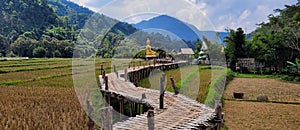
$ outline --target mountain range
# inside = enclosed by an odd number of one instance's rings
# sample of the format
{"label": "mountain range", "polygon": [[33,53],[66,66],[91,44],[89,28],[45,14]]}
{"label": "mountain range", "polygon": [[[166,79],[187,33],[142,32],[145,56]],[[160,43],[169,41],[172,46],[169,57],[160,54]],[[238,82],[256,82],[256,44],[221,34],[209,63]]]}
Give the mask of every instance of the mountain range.
{"label": "mountain range", "polygon": [[[129,40],[140,46],[144,46],[145,42],[147,38],[156,39],[151,41],[151,45],[158,47],[163,47],[166,49],[178,49],[186,45],[194,49],[196,44],[196,39],[202,40],[202,35],[205,35],[209,39],[215,39],[215,31],[200,31],[193,26],[185,23],[175,18],[166,15],[162,15],[146,21],[142,21],[136,24],[129,24],[125,22],[121,22],[117,20],[104,15],[95,13],[89,9],[67,0],[42,0],[38,1],[30,0],[21,0],[15,1],[7,0],[3,0],[0,6],[0,17],[2,18],[0,21],[0,57],[5,56],[11,56],[34,57],[33,52],[36,48],[45,51],[45,57],[71,57],[72,55],[71,50],[74,49],[74,45],[79,42],[91,46],[89,49],[82,52],[93,52],[99,48],[96,47],[101,47],[103,51],[108,51],[100,54],[104,56],[105,54],[109,57],[113,55],[115,47],[120,44],[123,39],[134,34],[135,40]],[[144,31],[144,30],[149,28],[158,28],[166,31],[156,33]],[[221,32],[220,34],[221,40],[228,34]],[[103,41],[98,43],[92,42],[103,38]],[[173,35],[167,36],[165,32],[173,33]],[[95,16],[97,16],[97,18],[93,20],[90,19]],[[113,28],[109,27],[114,24]],[[81,36],[81,40],[77,38]],[[102,34],[98,33],[109,32]],[[96,25],[96,28],[92,27]]]}
{"label": "mountain range", "polygon": [[[135,28],[147,31],[162,30],[166,30],[163,32],[170,32],[167,34],[167,33],[164,35],[172,34],[173,34],[182,40],[187,41],[196,41],[196,39],[199,39],[203,41],[202,37],[203,35],[208,39],[212,40],[214,42],[218,41],[222,43],[224,39],[228,34],[228,32],[223,32],[207,31],[199,30],[194,26],[190,24],[183,22],[173,17],[166,15],[160,15],[158,16],[146,21],[145,20],[135,24],[132,24]],[[219,38],[216,38],[216,33],[219,33]]]}

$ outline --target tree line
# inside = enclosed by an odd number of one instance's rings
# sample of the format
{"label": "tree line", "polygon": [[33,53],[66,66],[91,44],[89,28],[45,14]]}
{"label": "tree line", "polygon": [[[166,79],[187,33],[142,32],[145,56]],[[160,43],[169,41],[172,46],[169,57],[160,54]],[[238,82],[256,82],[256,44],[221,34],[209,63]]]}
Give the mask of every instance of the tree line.
{"label": "tree line", "polygon": [[279,15],[272,15],[272,14],[268,16],[269,22],[263,23],[258,24],[259,27],[253,32],[251,33],[252,37],[250,39],[246,39],[246,35],[241,27],[236,30],[229,29],[230,34],[225,38],[225,42],[228,42],[225,49],[227,61],[228,61],[230,65],[232,70],[235,70],[235,66],[238,58],[255,58],[256,61],[264,64],[267,69],[268,67],[268,72],[280,72],[278,73],[286,72],[289,65],[288,62],[293,62],[300,57],[300,12],[300,3],[299,1],[294,5],[285,5],[285,9],[276,9],[275,12]]}

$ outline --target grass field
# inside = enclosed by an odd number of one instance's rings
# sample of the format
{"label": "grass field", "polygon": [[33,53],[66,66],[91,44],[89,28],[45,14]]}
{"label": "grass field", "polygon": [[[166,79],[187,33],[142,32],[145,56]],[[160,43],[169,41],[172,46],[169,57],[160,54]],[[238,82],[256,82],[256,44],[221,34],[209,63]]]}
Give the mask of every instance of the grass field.
{"label": "grass field", "polygon": [[79,63],[77,68],[82,70],[72,74],[72,59],[54,58],[52,59],[36,59],[16,60],[0,61],[0,129],[77,129],[88,129],[88,118],[85,111],[82,108],[75,92],[73,78],[72,76],[76,75],[79,77],[86,78],[86,72],[95,71],[95,81],[100,73],[100,65],[102,65],[107,73],[111,72],[113,67],[112,64],[116,65],[117,69],[123,69],[129,66],[134,66],[152,64],[152,62],[145,62],[140,60],[120,59],[91,59],[87,60],[95,63],[95,70],[93,70],[85,63]]}
{"label": "grass field", "polygon": [[224,94],[225,99],[226,98],[233,98],[233,92],[243,92],[244,94],[244,98],[242,99],[251,100],[255,100],[258,95],[262,93],[266,94],[271,101],[293,102],[299,102],[300,104],[300,84],[298,83],[292,83],[280,81],[275,79],[263,78],[235,78],[234,80],[230,82]]}
{"label": "grass field", "polygon": [[[0,61],[0,65],[0,101],[0,129],[81,129],[87,129],[88,119],[78,100],[74,89],[74,85],[72,76],[72,59],[30,59],[26,60]],[[229,83],[224,94],[225,102],[225,107],[224,109],[226,124],[230,129],[296,129],[300,127],[299,110],[300,105],[285,104],[277,103],[253,102],[258,94],[265,93],[271,101],[300,103],[300,84],[296,83],[284,82],[278,80],[267,78],[236,78]],[[188,95],[201,102],[205,100],[208,90],[208,86],[212,81],[212,77],[223,73],[223,71],[203,66],[189,66],[175,70],[171,70],[163,72],[154,73],[148,78],[143,79],[139,84],[141,86],[155,89],[159,89],[159,78],[161,73],[166,73],[167,77],[167,81],[166,86],[168,90],[172,90],[169,78],[174,77],[176,85],[180,87],[180,92]],[[112,64],[116,64],[117,69],[122,69],[128,66],[128,60],[95,59],[95,76],[100,75],[100,65],[103,65],[108,74],[112,69]],[[79,77],[86,78],[85,72],[93,70],[82,63],[80,67],[81,71],[75,74]],[[244,101],[238,101],[232,100],[232,93],[237,91],[245,93]],[[131,66],[138,66],[141,62],[137,60],[131,62]],[[141,64],[149,64],[142,61]],[[214,71],[212,76],[212,70]]]}
{"label": "grass field", "polygon": [[285,130],[295,130],[299,129],[300,125],[300,105],[285,104],[271,103],[253,102],[232,101],[225,101],[225,106],[224,110],[225,116],[225,123],[229,130]]}
{"label": "grass field", "polygon": [[180,93],[186,95],[191,98],[203,103],[205,101],[207,94],[209,90],[209,86],[211,82],[214,78],[212,78],[213,75],[216,76],[221,74],[224,73],[224,69],[213,69],[212,70],[210,66],[199,66],[193,65],[195,66],[188,66],[173,70],[169,70],[164,72],[158,72],[151,74],[150,74],[149,78],[146,78],[140,81],[138,85],[143,87],[150,88],[158,90],[160,89],[160,77],[162,73],[166,73],[166,90],[173,91],[172,85],[170,79],[172,76],[178,87],[179,87]]}
{"label": "grass field", "polygon": [[[225,93],[224,92],[225,104],[224,110],[225,116],[225,123],[228,128],[233,130],[246,129],[252,130],[253,129],[265,129],[276,130],[280,129],[291,130],[299,129],[300,123],[300,99],[300,84],[281,81],[276,79],[264,78],[236,78],[228,84]],[[277,102],[278,103],[258,102],[256,100],[256,96],[262,93],[266,94],[271,101]],[[233,97],[233,92],[241,92],[245,93],[244,99],[240,100],[231,100]],[[285,104],[291,102],[295,104]]]}

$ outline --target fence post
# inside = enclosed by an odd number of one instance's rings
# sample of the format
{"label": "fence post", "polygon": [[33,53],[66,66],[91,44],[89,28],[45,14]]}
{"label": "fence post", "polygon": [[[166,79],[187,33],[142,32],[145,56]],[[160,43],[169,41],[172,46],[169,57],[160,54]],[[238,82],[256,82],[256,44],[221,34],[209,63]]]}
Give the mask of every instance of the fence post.
{"label": "fence post", "polygon": [[146,99],[146,94],[144,93],[142,93],[142,100],[145,99]]}
{"label": "fence post", "polygon": [[108,90],[108,76],[106,76],[104,77],[105,85],[105,90]]}
{"label": "fence post", "polygon": [[103,127],[100,129],[105,130],[112,130],[112,109],[114,109],[110,106],[106,107],[105,107],[101,109],[100,110],[102,125],[101,127]]}
{"label": "fence post", "polygon": [[116,65],[113,65],[113,69],[115,73],[116,71]]}
{"label": "fence post", "polygon": [[120,98],[119,101],[120,115],[120,120],[122,120],[124,112],[124,99]]}
{"label": "fence post", "polygon": [[124,72],[125,70],[124,74],[125,72],[124,76],[126,82],[128,79],[128,75],[127,68],[125,68]]}
{"label": "fence post", "polygon": [[164,74],[162,74],[160,81],[160,96],[159,101],[160,109],[163,109],[164,107],[164,99],[165,85],[164,87],[165,83],[165,79],[166,75]]}
{"label": "fence post", "polygon": [[103,65],[101,65],[100,70],[100,74],[101,76],[104,70],[103,67]]}
{"label": "fence post", "polygon": [[102,73],[102,78],[105,79],[105,74],[106,76],[105,71],[106,70],[103,70]]}
{"label": "fence post", "polygon": [[148,130],[154,130],[154,124],[155,126],[154,121],[154,110],[149,109],[147,114],[148,126]]}
{"label": "fence post", "polygon": [[178,87],[177,87],[173,78],[172,76],[171,78],[170,78],[173,89],[174,89],[175,95],[179,94]]}
{"label": "fence post", "polygon": [[222,128],[222,121],[223,123],[222,114],[222,104],[220,100],[215,100],[215,109],[216,119],[217,127],[216,125],[216,130],[221,130]]}

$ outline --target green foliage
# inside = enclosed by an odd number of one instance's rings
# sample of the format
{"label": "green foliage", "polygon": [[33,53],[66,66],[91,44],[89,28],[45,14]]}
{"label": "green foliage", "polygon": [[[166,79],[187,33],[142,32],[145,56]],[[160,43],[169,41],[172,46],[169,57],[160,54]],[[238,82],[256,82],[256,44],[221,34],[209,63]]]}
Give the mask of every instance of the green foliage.
{"label": "green foliage", "polygon": [[198,58],[199,56],[199,52],[200,52],[202,48],[202,43],[203,45],[202,40],[201,42],[198,38],[196,41],[196,49],[194,50],[195,54],[195,56],[194,54],[195,58]]}
{"label": "green foliage", "polygon": [[[0,33],[1,34],[5,36],[9,36],[9,34],[14,32],[16,30],[17,35],[21,35],[25,32],[31,32],[38,37],[41,36],[43,29],[48,27],[50,25],[56,24],[56,20],[57,16],[53,13],[53,11],[48,5],[48,1],[46,0],[38,0],[40,1],[32,0],[22,0],[14,1],[8,0],[4,0],[1,2],[0,9],[0,17],[5,19],[0,21],[0,26],[5,28]],[[8,39],[11,40],[13,39]]]}
{"label": "green foliage", "polygon": [[230,32],[229,36],[226,36],[224,41],[227,42],[227,45],[225,49],[226,56],[232,70],[235,70],[235,68],[237,61],[238,58],[245,58],[246,54],[245,53],[245,35],[243,30],[241,29],[243,28],[238,28],[236,31],[232,30],[230,30]]}
{"label": "green foliage", "polygon": [[7,38],[0,34],[0,57],[4,57],[6,55],[7,51],[7,50],[9,47],[8,41]]}
{"label": "green foliage", "polygon": [[288,66],[289,67],[287,67],[289,72],[294,73],[300,73],[299,70],[300,72],[300,63],[298,58],[296,58],[295,61],[295,63],[288,61],[287,60]]}
{"label": "green foliage", "polygon": [[299,1],[297,4],[289,6],[290,5],[286,5],[284,9],[277,9],[274,11],[280,15],[273,16],[275,15],[269,15],[269,23],[261,23],[254,33],[252,39],[246,42],[246,46],[247,57],[254,57],[258,61],[263,63],[270,68],[269,70],[274,72],[283,72],[287,66],[287,61],[293,61],[295,58],[300,57],[300,31],[299,33],[300,27],[300,21],[299,17],[300,7]]}
{"label": "green foliage", "polygon": [[38,47],[34,49],[33,52],[33,56],[39,58],[45,57],[46,53],[46,49],[45,49],[42,47]]}

